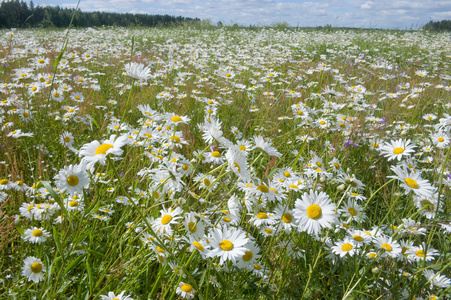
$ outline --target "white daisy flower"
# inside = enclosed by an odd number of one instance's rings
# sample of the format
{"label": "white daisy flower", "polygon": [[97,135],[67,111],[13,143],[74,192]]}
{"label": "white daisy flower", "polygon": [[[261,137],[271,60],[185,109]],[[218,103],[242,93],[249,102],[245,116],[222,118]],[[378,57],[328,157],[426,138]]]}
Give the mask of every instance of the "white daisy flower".
{"label": "white daisy flower", "polygon": [[180,282],[179,286],[178,286],[176,291],[177,295],[178,295],[184,299],[190,299],[194,297],[195,291],[192,285],[188,283]]}
{"label": "white daisy flower", "polygon": [[40,282],[40,281],[44,280],[44,277],[45,267],[40,259],[34,258],[36,257],[31,256],[24,259],[24,264],[22,268],[22,275],[27,277],[28,281],[32,281],[36,283]]}
{"label": "white daisy flower", "polygon": [[310,189],[309,193],[305,192],[302,197],[302,199],[296,199],[294,212],[294,216],[297,220],[299,232],[305,231],[309,234],[318,235],[323,228],[332,228],[331,224],[336,223],[337,217],[335,213],[336,207],[327,194],[323,192],[318,193]]}
{"label": "white daisy flower", "polygon": [[32,243],[40,243],[45,242],[48,237],[50,237],[50,235],[47,231],[37,227],[32,227],[29,229],[25,230],[24,235],[21,237],[26,241],[28,241]]}
{"label": "white daisy flower", "polygon": [[64,169],[60,170],[58,174],[54,177],[57,186],[61,193],[67,191],[70,195],[78,194],[82,194],[84,189],[89,188],[90,180],[83,164],[78,165],[73,165],[65,166]]}
{"label": "white daisy flower", "polygon": [[246,236],[246,234],[239,229],[233,228],[229,228],[226,226],[222,226],[214,229],[211,235],[210,243],[211,242],[212,249],[209,256],[212,257],[220,257],[220,265],[222,265],[228,260],[232,261],[235,264],[238,258],[244,255],[247,250],[248,250],[245,246],[249,240]]}
{"label": "white daisy flower", "polygon": [[100,299],[103,300],[132,300],[134,299],[129,296],[124,296],[125,291],[123,291],[119,294],[115,295],[115,293],[113,292],[109,292],[108,295],[100,295]]}
{"label": "white daisy flower", "polygon": [[396,173],[397,176],[386,176],[389,178],[393,178],[397,179],[401,181],[401,185],[405,190],[405,195],[407,195],[410,191],[414,192],[418,196],[425,197],[427,198],[432,196],[437,189],[431,185],[428,180],[422,179],[420,172],[408,170],[405,166],[401,165],[402,166],[392,166],[391,170]]}
{"label": "white daisy flower", "polygon": [[384,145],[380,146],[380,150],[381,154],[387,157],[389,161],[395,159],[399,160],[400,161],[404,156],[410,157],[410,154],[414,152],[415,145],[412,145],[410,139],[406,141],[402,139],[396,140],[398,141],[385,142]]}
{"label": "white daisy flower", "polygon": [[122,155],[123,151],[121,147],[128,143],[128,139],[127,135],[122,135],[116,139],[116,135],[111,135],[109,139],[106,140],[101,143],[96,140],[90,143],[83,145],[79,152],[79,156],[82,157],[82,163],[86,164],[86,168],[92,170],[95,163],[98,162],[103,165],[105,165],[106,155],[111,154],[118,156]]}
{"label": "white daisy flower", "polygon": [[148,80],[151,75],[150,72],[151,74],[150,68],[143,65],[144,64],[134,62],[130,62],[130,63],[124,65],[126,75],[130,77],[141,81],[145,81]]}

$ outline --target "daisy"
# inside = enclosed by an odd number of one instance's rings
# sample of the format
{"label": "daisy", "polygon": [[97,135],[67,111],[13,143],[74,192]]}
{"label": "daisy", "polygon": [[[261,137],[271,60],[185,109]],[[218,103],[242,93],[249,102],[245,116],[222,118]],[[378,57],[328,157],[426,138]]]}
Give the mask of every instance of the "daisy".
{"label": "daisy", "polygon": [[450,139],[448,135],[442,131],[439,131],[437,132],[431,136],[432,143],[437,147],[439,148],[443,148],[447,147],[450,143]]}
{"label": "daisy", "polygon": [[352,220],[359,222],[361,220],[365,220],[366,216],[362,209],[354,200],[350,199],[348,199],[347,203],[344,204],[343,207],[338,210],[342,217],[346,218],[346,222],[350,222]]}
{"label": "daisy", "polygon": [[70,148],[71,146],[72,148],[73,140],[74,142],[73,136],[70,132],[64,131],[60,136],[60,143],[65,146]]}
{"label": "daisy", "polygon": [[411,140],[410,139],[406,141],[402,139],[398,139],[400,140],[389,142],[385,142],[384,145],[380,146],[380,152],[390,160],[396,159],[400,161],[404,156],[410,157],[410,154],[414,152],[415,145],[410,144]]}
{"label": "daisy", "polygon": [[145,81],[148,80],[151,75],[151,72],[149,66],[145,67],[143,64],[134,62],[130,62],[130,63],[124,65],[126,75],[130,77],[141,81]]}
{"label": "daisy", "polygon": [[123,151],[121,147],[128,143],[128,139],[127,135],[122,135],[116,139],[116,135],[111,135],[109,139],[106,140],[101,143],[96,140],[90,143],[83,145],[79,153],[79,157],[82,157],[82,163],[86,165],[86,168],[93,171],[93,167],[96,162],[98,162],[103,165],[105,165],[106,155],[111,154],[118,156],[122,155]]}
{"label": "daisy", "polygon": [[229,148],[225,155],[229,168],[238,176],[244,179],[248,179],[250,174],[248,168],[247,160],[246,157],[246,153],[245,151],[241,151],[239,147],[234,145],[230,147]]}
{"label": "daisy", "polygon": [[182,239],[188,241],[190,251],[195,251],[197,250],[201,255],[204,260],[208,257],[210,250],[210,245],[207,241],[206,239],[199,239],[191,235],[187,238],[185,237]]}
{"label": "daisy", "polygon": [[340,256],[340,258],[342,258],[347,255],[351,256],[355,255],[358,248],[357,244],[355,244],[354,240],[350,238],[346,238],[342,241],[339,241],[335,243],[335,245],[331,248],[333,253]]}
{"label": "daisy", "polygon": [[363,231],[362,230],[352,229],[353,230],[348,230],[346,233],[348,236],[352,238],[354,243],[360,246],[364,244],[369,244],[371,241],[371,236],[366,233]]}
{"label": "daisy", "polygon": [[182,212],[181,208],[177,206],[177,208],[169,210],[164,209],[160,210],[161,214],[161,217],[157,218],[153,223],[152,225],[152,229],[156,232],[160,234],[165,234],[171,236],[173,231],[172,230],[171,225],[174,224],[178,224],[177,220],[183,218],[179,216]]}
{"label": "daisy", "polygon": [[192,285],[188,283],[180,282],[179,286],[178,286],[176,291],[177,295],[178,295],[184,299],[186,299],[184,298],[190,299],[194,297],[195,291]]}
{"label": "daisy", "polygon": [[422,245],[418,247],[416,246],[412,246],[406,253],[408,256],[410,260],[421,261],[431,261],[435,259],[434,255],[435,256],[439,255],[438,251],[435,249],[426,245],[426,243],[423,243]]}
{"label": "daisy", "polygon": [[400,232],[401,234],[410,235],[425,235],[427,231],[425,228],[420,228],[421,224],[422,223],[416,222],[412,219],[404,219],[406,218],[402,219],[403,223],[403,224],[400,225]]}
{"label": "daisy", "polygon": [[205,226],[203,222],[195,217],[195,214],[191,213],[187,213],[185,216],[185,219],[183,223],[185,227],[186,232],[190,235],[191,235],[197,238],[204,236],[204,232]]}
{"label": "daisy", "polygon": [[70,195],[78,194],[82,194],[84,189],[89,188],[90,180],[83,164],[78,165],[70,165],[63,168],[65,169],[60,170],[58,174],[54,177],[57,186],[61,193],[67,191]]}
{"label": "daisy", "polygon": [[274,217],[277,222],[278,220],[279,226],[280,226],[284,229],[286,233],[290,233],[295,224],[294,212],[286,207],[282,206],[284,205],[280,205],[275,208],[275,212]]}
{"label": "daisy", "polygon": [[235,264],[238,258],[244,255],[248,249],[245,246],[249,240],[246,236],[246,234],[239,229],[233,228],[229,228],[225,225],[215,228],[211,235],[210,241],[212,249],[209,256],[212,257],[220,257],[220,265],[222,265],[228,260],[232,261]]}
{"label": "daisy", "polygon": [[255,243],[251,241],[250,240],[246,246],[247,250],[242,256],[239,257],[239,258],[236,265],[237,267],[242,269],[254,264],[260,257],[261,255],[259,254],[260,250],[255,244]]}
{"label": "daisy", "polygon": [[391,170],[396,173],[397,176],[386,176],[389,178],[393,178],[397,179],[401,181],[401,185],[405,190],[405,195],[412,191],[418,196],[427,198],[432,196],[437,189],[431,185],[428,180],[425,180],[420,177],[422,175],[418,172],[409,170],[405,166],[401,165],[402,166],[392,166]]}
{"label": "daisy", "polygon": [[281,153],[277,151],[277,149],[273,147],[271,141],[265,141],[265,140],[262,136],[258,135],[256,136],[254,136],[253,139],[256,148],[259,148],[269,155],[272,156],[281,157],[282,155]]}
{"label": "daisy", "polygon": [[38,259],[32,256],[31,256],[24,259],[24,264],[22,268],[22,275],[27,277],[28,281],[32,281],[36,283],[40,282],[40,281],[44,280],[44,276],[43,272],[45,272],[45,267],[40,259]]}
{"label": "daisy", "polygon": [[164,116],[169,123],[172,124],[178,125],[179,124],[187,124],[190,120],[191,119],[186,116],[179,116],[173,113],[166,113]]}
{"label": "daisy", "polygon": [[129,296],[124,296],[125,291],[122,291],[120,294],[116,295],[115,296],[114,292],[109,292],[108,295],[100,295],[100,299],[103,300],[132,300],[134,299]]}
{"label": "daisy", "polygon": [[50,237],[50,235],[47,231],[37,227],[32,227],[32,228],[25,230],[24,235],[21,237],[26,241],[28,241],[32,243],[40,243],[45,242],[48,237]]}
{"label": "daisy", "polygon": [[323,228],[332,228],[331,224],[337,222],[337,217],[335,213],[336,207],[327,194],[323,192],[317,193],[316,191],[310,190],[310,192],[305,192],[302,197],[302,199],[296,199],[294,212],[294,216],[298,224],[298,231],[305,231],[309,234],[318,235]]}
{"label": "daisy", "polygon": [[261,211],[254,215],[253,215],[251,219],[248,222],[257,227],[259,227],[263,225],[271,225],[275,223],[276,223],[276,221],[274,217],[274,214],[270,213],[266,213],[266,212]]}
{"label": "daisy", "polygon": [[392,237],[388,237],[383,235],[380,236],[375,238],[374,241],[377,247],[380,249],[384,250],[384,252],[381,257],[384,257],[389,256],[393,258],[399,257],[397,256],[400,255],[402,250],[401,247],[398,242],[394,241]]}
{"label": "daisy", "polygon": [[451,279],[447,278],[447,277],[442,275],[439,273],[435,273],[434,271],[430,270],[424,270],[423,274],[426,278],[429,283],[430,281],[431,287],[431,288],[434,286],[442,288],[447,288],[451,286]]}

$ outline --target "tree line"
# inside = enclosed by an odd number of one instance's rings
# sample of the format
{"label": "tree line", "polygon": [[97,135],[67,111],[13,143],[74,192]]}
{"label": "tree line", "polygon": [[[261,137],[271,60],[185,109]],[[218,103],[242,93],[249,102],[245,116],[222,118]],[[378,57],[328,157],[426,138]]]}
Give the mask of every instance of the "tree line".
{"label": "tree line", "polygon": [[451,31],[451,20],[444,20],[440,21],[431,21],[424,25],[423,28],[423,29],[433,31]]}
{"label": "tree line", "polygon": [[[23,0],[2,0],[0,7],[0,28],[20,28],[43,27],[60,27],[64,28],[68,27],[75,9],[71,8],[62,8],[58,6],[35,6],[31,0],[30,4]],[[129,13],[93,12],[82,12],[78,9],[75,14],[72,24],[72,26],[77,27],[112,26],[164,26],[175,25],[188,22],[199,23],[201,19],[186,18],[181,16],[134,14]]]}

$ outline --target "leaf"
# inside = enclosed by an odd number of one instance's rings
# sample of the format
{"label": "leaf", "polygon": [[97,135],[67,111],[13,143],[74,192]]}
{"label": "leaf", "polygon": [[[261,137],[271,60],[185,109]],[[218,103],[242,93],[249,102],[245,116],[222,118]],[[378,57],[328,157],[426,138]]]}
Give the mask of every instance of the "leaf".
{"label": "leaf", "polygon": [[92,271],[92,267],[88,256],[86,260],[86,264],[88,275],[89,288],[89,292],[92,293],[92,288],[94,284],[94,281]]}
{"label": "leaf", "polygon": [[57,232],[56,227],[53,227],[53,236],[56,246],[57,249],[64,262],[65,260],[64,254],[62,250],[62,246],[61,237],[59,233]]}
{"label": "leaf", "polygon": [[82,256],[79,256],[70,263],[66,268],[63,273],[65,275],[71,271],[73,269],[80,264],[83,259],[85,259],[86,256],[84,255],[80,255]]}
{"label": "leaf", "polygon": [[48,181],[41,181],[41,182],[58,204],[61,208],[66,216],[68,215],[68,212],[65,206],[64,206],[62,201],[58,194],[55,192]]}
{"label": "leaf", "polygon": [[24,229],[21,227],[20,226],[16,227],[16,228],[20,234],[20,235],[24,235]]}
{"label": "leaf", "polygon": [[61,60],[63,55],[67,48],[68,40],[66,40],[63,50],[62,50],[56,59],[54,63],[54,70],[56,70],[60,61]]}

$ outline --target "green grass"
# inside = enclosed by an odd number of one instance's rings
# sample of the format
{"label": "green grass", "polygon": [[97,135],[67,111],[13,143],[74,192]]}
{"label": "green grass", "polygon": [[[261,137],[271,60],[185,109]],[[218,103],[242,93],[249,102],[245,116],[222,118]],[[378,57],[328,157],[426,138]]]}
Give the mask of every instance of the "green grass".
{"label": "green grass", "polygon": [[[184,282],[193,286],[195,299],[419,299],[449,298],[451,287],[431,286],[423,272],[430,270],[450,278],[450,239],[442,224],[450,224],[449,144],[442,148],[436,147],[431,139],[441,118],[445,119],[450,110],[449,50],[443,42],[448,35],[415,31],[353,30],[304,30],[284,29],[281,22],[279,29],[195,28],[135,29],[112,28],[86,33],[82,30],[71,30],[58,67],[53,66],[66,39],[61,31],[18,30],[12,37],[1,31],[0,113],[3,129],[1,133],[0,178],[4,178],[0,210],[0,298],[25,299],[98,299],[109,292],[123,293],[135,299],[178,299],[177,288]],[[103,166],[98,161],[88,173],[89,185],[78,198],[80,210],[71,210],[71,195],[60,191],[61,185],[54,177],[65,167],[82,163],[77,151],[89,143],[107,139],[113,134],[130,137],[120,156],[109,154]],[[206,238],[212,246],[213,232],[222,226],[242,232],[256,248],[249,270],[228,260],[221,266],[219,256],[202,256],[190,239],[189,228],[183,224],[191,215],[206,228],[201,241],[208,253]],[[308,191],[325,192],[339,214],[331,228],[323,228],[317,236],[307,233],[294,217],[291,233],[279,227],[283,221],[272,216],[279,204],[292,211]],[[258,148],[250,150],[245,158],[250,176],[240,178],[224,158],[229,145],[217,137],[210,143],[203,139],[203,124],[207,119],[220,121],[221,136],[234,145],[243,139],[252,142],[260,134],[281,154],[277,158]],[[413,192],[407,193],[391,169],[404,162],[440,194],[441,211],[433,218],[425,218],[424,211],[434,211],[435,207],[425,206],[419,210]],[[401,139],[412,140],[416,151],[409,157],[390,161],[372,146],[376,139],[380,145]],[[332,248],[345,240],[351,230],[371,231],[373,236],[352,255],[334,255]],[[134,80],[124,74],[124,64],[135,61],[152,67],[152,76],[144,85],[129,87]],[[152,226],[162,215],[160,210],[181,208],[180,218],[171,225],[172,234],[158,234]],[[409,256],[390,257],[374,237],[376,233],[391,238],[393,248],[408,242],[415,251]],[[41,282],[29,281],[22,273],[25,257],[39,258],[45,269]],[[348,203],[352,197],[348,192],[358,193],[366,198],[352,204],[367,216],[350,221],[345,215]],[[33,226],[46,230],[50,235],[44,243],[32,243],[21,238]],[[50,206],[48,216],[28,218],[19,207],[33,205]],[[270,216],[272,235],[252,223],[262,211]],[[425,235],[403,232],[401,226],[403,219],[410,219],[417,223],[416,230],[425,229]],[[147,105],[163,117],[152,120],[138,110],[138,105]],[[61,103],[51,99],[53,89],[71,86]],[[188,117],[186,124],[175,124],[164,117],[164,112]],[[433,256],[431,260],[413,259],[422,244]],[[72,148],[63,145],[59,139],[64,130],[74,135]],[[51,81],[34,94],[30,93],[31,86],[40,84],[38,73]],[[225,165],[207,162],[212,151],[220,151]],[[47,65],[33,70],[31,58],[50,58]],[[174,133],[187,143],[171,149]],[[19,180],[30,187],[25,191],[8,186]],[[69,95],[81,92],[86,101],[77,104]],[[18,129],[34,135],[15,138],[9,135]],[[177,177],[184,184],[172,190],[168,184]],[[114,201],[120,195],[134,204],[124,205]],[[82,117],[91,116],[92,122],[75,122],[74,116]],[[349,177],[362,181],[364,188],[356,189]],[[75,105],[75,114],[64,121],[64,115]],[[304,108],[304,117],[298,118],[296,104]],[[207,175],[213,176],[210,182],[215,188],[205,188]],[[23,112],[27,107],[33,117],[23,120]],[[420,69],[430,73],[425,78],[415,74]],[[436,120],[424,120],[425,114],[435,114]],[[222,69],[236,75],[229,77],[220,74]],[[261,192],[273,186],[279,193]],[[341,176],[331,161],[340,163]],[[63,213],[65,218],[60,224],[54,221]],[[239,137],[232,132],[233,125],[240,131]],[[281,177],[290,184],[279,186]],[[305,135],[313,139],[308,142],[301,141]],[[290,91],[299,93],[298,97],[290,97]],[[246,188],[245,183],[253,182],[253,188]],[[449,128],[444,126],[445,135],[449,137]],[[326,94],[330,88],[339,94]],[[165,91],[171,98],[159,97]],[[59,68],[65,60],[69,67]],[[111,127],[116,120],[120,129]],[[280,199],[265,201],[275,195]],[[76,76],[85,78],[82,85]]]}

